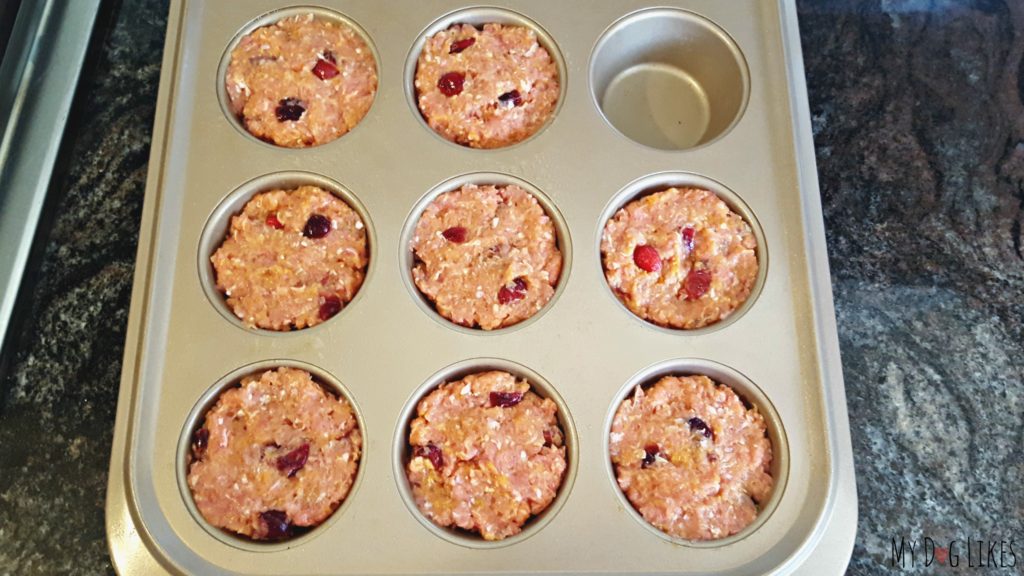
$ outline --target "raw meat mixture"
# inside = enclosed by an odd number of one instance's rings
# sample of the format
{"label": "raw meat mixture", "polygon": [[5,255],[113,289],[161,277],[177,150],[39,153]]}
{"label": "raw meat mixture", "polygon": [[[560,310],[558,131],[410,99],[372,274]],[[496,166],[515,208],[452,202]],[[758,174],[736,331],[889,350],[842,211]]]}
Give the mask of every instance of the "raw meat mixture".
{"label": "raw meat mixture", "polygon": [[647,389],[637,388],[632,398],[624,401],[615,413],[610,436],[610,453],[619,485],[631,503],[648,522],[670,535],[681,539],[706,540],[723,538],[741,531],[756,519],[760,506],[770,497],[774,482],[770,472],[773,455],[763,416],[754,408],[748,409],[734,391],[703,376],[667,376]]}
{"label": "raw meat mixture", "polygon": [[758,272],[757,243],[749,225],[711,191],[695,188],[671,188],[629,202],[607,222],[602,236],[601,249],[606,279],[618,298],[634,313],[647,321],[671,328],[694,329],[712,324],[726,318],[745,302],[752,291]]}
{"label": "raw meat mixture", "polygon": [[540,45],[534,32],[526,27],[491,23],[479,29],[467,24],[457,24],[429,38],[419,56],[415,79],[415,85],[419,109],[430,126],[446,139],[472,148],[499,148],[519,142],[531,136],[547,123],[554,112],[560,93],[557,66],[546,49]]}
{"label": "raw meat mixture", "polygon": [[213,525],[257,540],[288,538],[297,527],[314,527],[330,516],[348,495],[358,468],[362,439],[353,410],[346,400],[329,394],[304,370],[283,367],[244,378],[238,387],[225,391],[205,417],[202,427],[194,433],[187,481],[197,507],[204,518]]}
{"label": "raw meat mixture", "polygon": [[567,468],[563,434],[556,417],[557,407],[551,400],[541,398],[531,391],[529,383],[506,372],[490,371],[467,376],[460,380],[444,384],[421,400],[418,405],[418,417],[412,422],[409,440],[412,455],[407,465],[407,473],[417,505],[423,514],[440,526],[455,527],[478,533],[486,540],[499,540],[519,533],[529,518],[545,510],[555,498]]}
{"label": "raw meat mixture", "polygon": [[361,121],[371,107],[377,88],[377,73],[375,59],[362,37],[349,26],[307,14],[288,18],[257,29],[245,36],[233,50],[226,74],[226,88],[232,110],[249,132],[258,138],[280,146],[294,148],[314,146],[329,142],[345,134]]}
{"label": "raw meat mixture", "polygon": [[489,330],[513,325],[534,315],[552,298],[561,271],[562,257],[557,245],[554,225],[535,197],[518,186],[470,185],[442,194],[425,209],[416,226],[411,245],[416,261],[413,270],[414,283],[424,295],[433,302],[441,315],[457,324]]}
{"label": "raw meat mixture", "polygon": [[232,218],[228,236],[211,258],[215,272],[217,288],[226,295],[228,307],[248,326],[279,331],[304,328],[321,323],[339,312],[355,295],[361,286],[368,263],[367,240],[364,224],[357,213],[338,197],[318,187],[306,185],[293,190],[274,190],[258,194],[246,204],[241,213]]}

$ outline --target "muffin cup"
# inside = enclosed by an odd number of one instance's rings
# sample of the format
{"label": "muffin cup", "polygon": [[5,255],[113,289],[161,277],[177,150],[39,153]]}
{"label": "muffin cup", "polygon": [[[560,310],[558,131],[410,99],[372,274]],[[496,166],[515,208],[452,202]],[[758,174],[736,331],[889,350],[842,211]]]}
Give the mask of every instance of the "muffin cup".
{"label": "muffin cup", "polygon": [[[480,358],[455,363],[433,374],[413,392],[399,416],[393,447],[393,473],[402,499],[412,515],[429,531],[448,542],[469,548],[484,550],[512,546],[533,536],[543,529],[558,513],[569,497],[576,477],[578,461],[577,436],[576,429],[565,402],[550,383],[533,370],[511,361],[494,358]],[[563,433],[567,467],[556,497],[547,508],[540,513],[528,519],[520,533],[497,541],[488,541],[479,536],[464,530],[439,526],[426,517],[419,509],[415,501],[406,471],[406,465],[410,459],[409,434],[411,422],[417,417],[417,406],[421,399],[445,383],[455,381],[469,375],[492,370],[508,372],[518,379],[526,379],[535,395],[552,400],[556,404],[558,420]]]}
{"label": "muffin cup", "polygon": [[[360,411],[347,388],[337,379],[326,371],[316,366],[298,361],[281,359],[256,362],[236,369],[221,378],[203,394],[189,414],[182,429],[177,448],[177,481],[185,506],[199,525],[209,534],[224,544],[250,552],[275,552],[290,549],[310,541],[324,532],[340,518],[358,491],[366,465],[367,445],[366,428]],[[243,378],[281,367],[289,367],[307,371],[326,392],[346,400],[352,408],[362,437],[363,448],[360,452],[359,463],[353,483],[344,499],[329,517],[316,526],[302,529],[302,533],[288,539],[277,541],[259,541],[213,526],[199,512],[188,484],[189,456],[195,431],[201,427],[208,412],[215,406],[221,394],[237,386]]]}
{"label": "muffin cup", "polygon": [[[342,185],[326,177],[306,172],[291,171],[268,174],[258,177],[243,184],[230,193],[214,210],[208,219],[199,241],[197,265],[201,287],[210,303],[227,321],[245,331],[263,335],[284,337],[321,329],[344,315],[353,305],[357,304],[370,282],[375,264],[376,239],[373,226],[366,209],[354,194]],[[365,228],[367,243],[368,263],[362,283],[355,295],[336,315],[316,325],[298,330],[280,331],[248,327],[238,318],[227,304],[225,295],[216,288],[216,275],[211,258],[224,241],[229,230],[232,217],[238,214],[253,197],[260,193],[278,189],[290,190],[305,185],[313,185],[331,193],[343,201],[357,213]]]}
{"label": "muffin cup", "polygon": [[768,437],[772,445],[771,477],[775,480],[772,492],[767,502],[760,504],[757,518],[748,526],[734,535],[714,540],[690,540],[673,537],[649,523],[634,507],[618,485],[615,467],[610,457],[606,457],[606,472],[622,507],[649,532],[669,542],[695,548],[717,548],[729,546],[756,532],[767,522],[783,497],[789,476],[790,458],[788,442],[782,421],[768,397],[752,382],[742,374],[724,365],[706,359],[675,359],[657,363],[642,370],[629,379],[614,397],[607,416],[604,431],[603,449],[605,454],[609,454],[609,440],[615,415],[621,404],[629,398],[638,386],[645,388],[652,385],[664,376],[704,375],[718,384],[727,386],[735,392],[744,403],[755,407],[765,420]]}

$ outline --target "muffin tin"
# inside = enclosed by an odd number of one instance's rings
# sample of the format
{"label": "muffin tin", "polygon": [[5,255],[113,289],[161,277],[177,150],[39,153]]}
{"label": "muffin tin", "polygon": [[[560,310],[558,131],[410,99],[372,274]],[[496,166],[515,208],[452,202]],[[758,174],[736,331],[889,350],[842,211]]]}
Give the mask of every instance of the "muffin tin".
{"label": "muffin tin", "polygon": [[[792,0],[673,0],[652,8],[649,1],[557,2],[522,0],[484,7],[455,1],[383,3],[366,0],[324,0],[314,8],[277,0],[172,1],[141,230],[107,497],[108,540],[115,567],[123,573],[281,574],[676,573],[682,574],[841,573],[848,562],[856,526],[854,474],[795,12]],[[189,437],[216,393],[250,373],[278,365],[302,365],[356,408],[365,443],[357,481],[343,505],[326,523],[291,541],[254,543],[212,528],[199,517],[183,482]],[[609,422],[619,403],[633,388],[665,374],[702,373],[731,386],[765,415],[775,450],[775,491],[754,524],[733,537],[711,542],[675,541],[643,522],[618,489],[607,452]],[[493,367],[530,379],[535,391],[556,401],[566,438],[568,468],[559,497],[518,536],[494,544],[433,526],[414,509],[404,473],[405,434],[417,400],[441,382]],[[209,259],[234,212],[255,192],[302,183],[319,184],[348,201],[366,223],[371,259],[363,287],[341,314],[313,328],[286,333],[246,329],[227,309],[212,283]],[[543,310],[519,325],[491,332],[461,328],[439,317],[410,282],[408,238],[420,211],[436,194],[469,182],[526,184],[555,222],[565,267],[555,296]],[[649,190],[693,183],[715,191],[751,224],[759,243],[760,277],[747,303],[725,321],[697,331],[668,330],[639,320],[620,304],[604,282],[598,242],[606,219],[627,201]],[[240,34],[297,11],[353,22],[366,35],[378,61],[379,88],[369,113],[351,133],[314,149],[284,149],[250,138],[223,109],[223,59]],[[559,64],[563,93],[552,121],[533,137],[506,149],[475,150],[448,143],[425,126],[411,95],[411,69],[424,37],[454,22],[513,22],[534,27]]]}

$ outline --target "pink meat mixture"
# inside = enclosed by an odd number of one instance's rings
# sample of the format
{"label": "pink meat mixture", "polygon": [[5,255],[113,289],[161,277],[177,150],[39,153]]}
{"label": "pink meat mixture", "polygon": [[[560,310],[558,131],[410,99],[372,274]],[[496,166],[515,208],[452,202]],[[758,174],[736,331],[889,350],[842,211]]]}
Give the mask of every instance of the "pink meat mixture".
{"label": "pink meat mixture", "polygon": [[362,284],[368,263],[367,237],[364,225],[358,214],[342,200],[321,188],[306,185],[293,190],[274,190],[258,194],[246,204],[241,213],[233,217],[227,237],[211,258],[218,290],[225,294],[228,307],[248,326],[277,331],[285,331],[313,326],[332,318],[354,297]]}
{"label": "pink meat mixture", "polygon": [[609,446],[619,486],[636,509],[648,522],[673,537],[692,540],[710,540],[724,538],[740,531],[752,523],[771,494],[774,482],[770,472],[773,455],[763,416],[754,408],[748,409],[734,391],[703,376],[667,376],[645,390],[638,386],[633,397],[622,402],[614,417]]}
{"label": "pink meat mixture", "polygon": [[693,329],[709,325],[728,317],[745,302],[752,292],[758,274],[757,243],[748,223],[712,192],[696,188],[670,188],[630,202],[616,213],[606,224],[601,241],[601,250],[606,280],[619,299],[636,315],[652,323],[670,328]]}
{"label": "pink meat mixture", "polygon": [[374,56],[362,37],[348,25],[323,19],[308,14],[283,19],[273,24],[259,28],[242,38],[232,52],[226,75],[226,88],[232,111],[252,135],[279,146],[295,148],[314,146],[329,142],[347,133],[359,123],[368,112],[377,91],[377,71]]}
{"label": "pink meat mixture", "polygon": [[525,140],[541,129],[553,115],[560,93],[558,69],[550,54],[538,41],[536,34],[527,27],[490,23],[479,29],[467,24],[457,24],[430,37],[419,56],[415,79],[418,106],[429,126],[446,139],[472,148],[499,148]]}
{"label": "pink meat mixture", "polygon": [[535,197],[518,186],[470,185],[442,194],[425,209],[416,226],[411,246],[416,261],[412,273],[417,288],[431,301],[442,316],[457,324],[489,330],[510,326],[533,316],[551,300],[559,279],[562,261],[553,223]]}
{"label": "pink meat mixture", "polygon": [[316,526],[329,517],[347,496],[355,478],[361,453],[362,437],[352,408],[346,400],[329,394],[304,370],[283,367],[243,378],[239,386],[223,392],[194,435],[187,481],[199,512],[211,525],[258,540],[288,538],[298,528]]}
{"label": "pink meat mixture", "polygon": [[411,424],[409,441],[413,453],[407,464],[407,472],[417,506],[432,522],[444,527],[454,527],[480,534],[486,540],[500,540],[518,533],[529,519],[545,510],[557,496],[567,465],[563,434],[556,417],[557,407],[550,399],[543,399],[530,390],[530,384],[504,371],[481,372],[443,385],[418,402],[418,417]]}

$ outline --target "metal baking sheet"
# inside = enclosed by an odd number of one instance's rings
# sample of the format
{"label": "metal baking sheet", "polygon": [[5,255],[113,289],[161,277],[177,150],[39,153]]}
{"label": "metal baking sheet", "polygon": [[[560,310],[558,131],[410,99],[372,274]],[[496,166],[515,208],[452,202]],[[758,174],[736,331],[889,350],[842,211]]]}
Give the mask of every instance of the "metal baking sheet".
{"label": "metal baking sheet", "polygon": [[[271,574],[454,574],[511,573],[842,574],[849,559],[856,525],[854,474],[796,19],[793,0],[671,0],[650,11],[651,2],[517,0],[485,8],[449,1],[322,0],[314,10],[333,10],[363,29],[378,58],[379,88],[369,114],[351,133],[320,147],[297,150],[272,147],[243,133],[223,110],[221,61],[239,34],[295,5],[279,0],[172,1],[144,208],[108,489],[107,535],[114,564],[121,573]],[[296,540],[273,544],[245,542],[204,525],[182,484],[187,436],[213,394],[245,373],[274,364],[303,365],[349,397],[359,413],[365,441],[359,476],[344,505],[323,526]],[[557,400],[568,435],[569,470],[558,501],[519,537],[493,546],[474,544],[426,525],[410,506],[401,461],[411,403],[432,384],[484,366],[504,368],[530,378],[538,392]],[[730,384],[765,412],[776,453],[777,491],[753,527],[732,538],[710,543],[672,542],[641,522],[616,487],[606,450],[610,416],[630,387],[661,374],[697,371]],[[208,253],[227,216],[264,184],[304,180],[323,184],[351,202],[366,219],[372,260],[360,294],[337,318],[311,329],[281,334],[247,330],[232,321],[209,286]],[[553,303],[527,323],[492,333],[460,329],[439,319],[409,285],[408,229],[429,195],[466,180],[527,183],[557,223],[566,268]],[[715,191],[751,222],[758,238],[761,276],[748,304],[721,325],[689,332],[665,330],[640,321],[615,300],[602,275],[598,239],[606,218],[634,194],[676,183],[697,183]],[[409,70],[423,36],[452,20],[477,22],[499,18],[537,26],[559,55],[564,91],[555,117],[542,132],[520,145],[489,151],[462,148],[442,140],[425,126],[412,101]],[[606,88],[649,45],[678,38],[680,50],[705,46],[688,34],[692,23],[708,28],[730,50],[695,49],[695,56],[725,66],[734,51],[739,63],[731,86],[706,86],[705,105],[738,109],[734,118],[707,117],[709,137],[631,115],[631,95]],[[630,30],[616,22],[665,13],[681,15],[678,22],[613,39],[606,35]]]}

